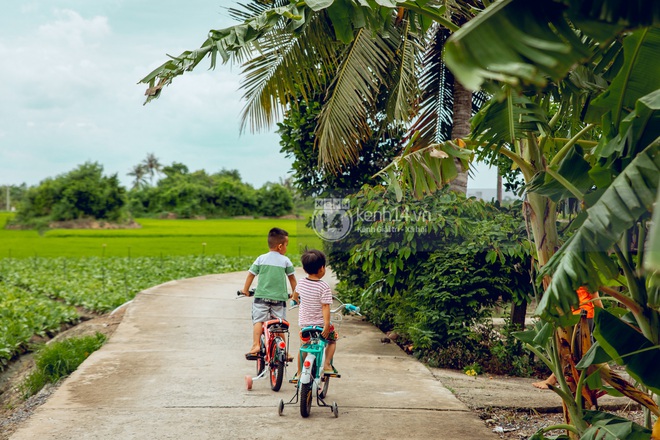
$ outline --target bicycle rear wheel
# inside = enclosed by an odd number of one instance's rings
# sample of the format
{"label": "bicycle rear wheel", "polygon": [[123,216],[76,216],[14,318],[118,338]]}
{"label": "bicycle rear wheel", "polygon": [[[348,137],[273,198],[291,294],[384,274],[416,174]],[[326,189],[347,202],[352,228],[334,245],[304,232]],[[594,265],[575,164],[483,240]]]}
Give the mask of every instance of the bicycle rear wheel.
{"label": "bicycle rear wheel", "polygon": [[279,344],[283,341],[281,337],[276,337],[271,348],[271,352],[274,356],[274,360],[271,361],[270,367],[270,377],[271,389],[274,391],[279,391],[283,382],[285,362],[286,353],[283,349],[279,348]]}
{"label": "bicycle rear wheel", "polygon": [[306,384],[302,384],[300,390],[300,408],[301,416],[305,418],[309,417],[311,410],[313,394],[312,385],[313,385],[313,381]]}
{"label": "bicycle rear wheel", "polygon": [[325,399],[328,394],[329,384],[330,380],[330,376],[324,376],[322,382],[321,386],[319,389],[319,396],[321,399]]}
{"label": "bicycle rear wheel", "polygon": [[256,361],[256,371],[258,377],[264,370],[265,368],[265,352],[266,354],[265,337],[263,333],[260,338],[260,347],[259,356],[257,360]]}

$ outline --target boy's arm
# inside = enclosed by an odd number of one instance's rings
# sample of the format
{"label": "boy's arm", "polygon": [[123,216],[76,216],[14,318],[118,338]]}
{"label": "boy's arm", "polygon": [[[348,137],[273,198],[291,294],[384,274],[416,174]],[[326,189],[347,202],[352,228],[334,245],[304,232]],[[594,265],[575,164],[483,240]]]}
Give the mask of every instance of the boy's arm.
{"label": "boy's arm", "polygon": [[330,304],[322,304],[322,310],[324,322],[324,327],[322,333],[322,337],[326,338],[329,336],[330,332]]}
{"label": "boy's arm", "polygon": [[244,287],[242,291],[243,295],[248,296],[249,296],[249,290],[252,283],[255,277],[255,276],[252,272],[248,272]]}
{"label": "boy's arm", "polygon": [[291,287],[293,294],[294,295],[295,295],[297,284],[296,280],[295,275],[293,272],[292,274],[288,275],[288,277]]}

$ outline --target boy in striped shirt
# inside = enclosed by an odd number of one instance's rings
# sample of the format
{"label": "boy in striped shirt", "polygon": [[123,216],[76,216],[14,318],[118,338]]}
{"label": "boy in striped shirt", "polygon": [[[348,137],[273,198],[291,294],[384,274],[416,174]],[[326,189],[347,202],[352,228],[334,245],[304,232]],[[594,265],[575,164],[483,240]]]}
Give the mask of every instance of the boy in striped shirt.
{"label": "boy in striped shirt", "polygon": [[[330,321],[330,307],[333,300],[331,290],[328,284],[321,280],[326,272],[326,256],[320,250],[310,250],[302,254],[301,261],[307,277],[299,281],[293,294],[293,300],[299,303],[299,324],[300,328],[308,326],[323,326],[322,337],[328,341],[323,368],[324,374],[337,374],[331,363],[336,350],[337,333]],[[302,359],[298,361],[298,372],[294,378],[294,380],[300,375]],[[307,342],[301,335],[301,344]]]}

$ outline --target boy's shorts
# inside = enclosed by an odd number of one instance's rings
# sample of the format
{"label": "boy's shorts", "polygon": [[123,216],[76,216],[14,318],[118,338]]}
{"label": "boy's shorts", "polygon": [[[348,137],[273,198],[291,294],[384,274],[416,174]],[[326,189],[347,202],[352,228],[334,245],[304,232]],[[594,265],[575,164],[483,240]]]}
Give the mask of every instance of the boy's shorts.
{"label": "boy's shorts", "polygon": [[252,307],[252,320],[253,324],[266,321],[277,318],[286,319],[286,301],[277,301],[265,300],[261,298],[255,298]]}
{"label": "boy's shorts", "polygon": [[[336,342],[338,338],[338,334],[336,330],[335,329],[334,325],[330,324],[330,332],[328,336],[328,337],[324,339],[329,342]],[[300,333],[301,343],[305,343],[309,342],[311,338],[309,337],[304,337],[302,331]],[[323,327],[322,325],[319,327]]]}

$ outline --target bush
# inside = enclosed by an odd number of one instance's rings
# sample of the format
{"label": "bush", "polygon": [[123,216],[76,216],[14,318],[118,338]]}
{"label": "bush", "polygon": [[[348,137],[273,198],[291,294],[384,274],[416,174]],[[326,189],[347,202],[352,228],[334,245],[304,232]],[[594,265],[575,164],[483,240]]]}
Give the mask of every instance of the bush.
{"label": "bush", "polygon": [[36,370],[27,377],[21,386],[21,390],[26,398],[37,393],[48,383],[56,383],[62,378],[67,376],[77,369],[80,364],[92,353],[100,348],[107,339],[103,334],[97,332],[94,336],[88,336],[72,338],[50,344],[43,347],[37,354],[35,362],[36,366]]}
{"label": "bush", "polygon": [[269,217],[278,217],[292,212],[293,208],[293,200],[290,192],[281,185],[272,183],[265,185],[257,191],[257,197],[258,211],[261,215]]}
{"label": "bush", "polygon": [[25,195],[23,202],[19,204],[18,210],[14,223],[29,225],[58,221],[64,221],[88,218],[116,222],[123,220],[127,215],[125,207],[126,203],[125,189],[121,187],[116,174],[109,177],[103,176],[103,167],[97,163],[91,163],[87,162],[70,172],[57,177],[44,180],[38,186],[30,188]]}
{"label": "bush", "polygon": [[[349,236],[340,241],[326,244],[330,264],[342,282],[339,289],[346,301],[358,304],[367,312],[369,319],[385,331],[395,330],[403,340],[403,344],[419,356],[438,357],[434,362],[456,368],[462,368],[482,358],[496,358],[498,350],[505,353],[500,357],[504,363],[514,359],[507,352],[514,349],[512,344],[502,345],[479,336],[474,328],[490,315],[492,307],[504,301],[527,297],[531,292],[530,276],[526,269],[529,265],[529,246],[522,218],[492,205],[446,191],[422,199],[397,202],[393,194],[380,187],[365,187],[352,200],[353,228]],[[484,345],[492,346],[495,355],[484,349]],[[444,357],[451,359],[454,364],[442,361]]]}

